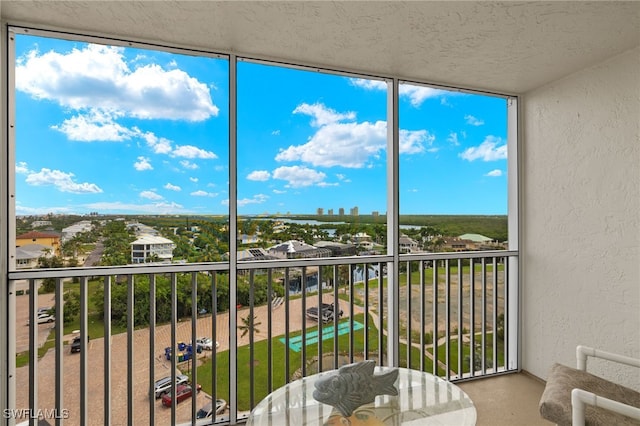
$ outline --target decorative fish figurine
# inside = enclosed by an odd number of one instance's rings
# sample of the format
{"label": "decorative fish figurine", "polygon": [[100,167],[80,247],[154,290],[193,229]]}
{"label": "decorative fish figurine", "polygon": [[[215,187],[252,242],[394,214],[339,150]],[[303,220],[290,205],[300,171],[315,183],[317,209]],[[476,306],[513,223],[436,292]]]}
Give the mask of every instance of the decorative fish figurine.
{"label": "decorative fish figurine", "polygon": [[315,383],[315,389],[313,393],[313,398],[322,403],[333,406],[342,413],[344,417],[350,417],[355,409],[365,404],[372,403],[377,395],[398,395],[398,391],[394,384],[398,376],[398,370],[395,369],[383,374],[374,375],[375,360],[366,360],[361,362],[342,366],[336,371],[319,378]]}

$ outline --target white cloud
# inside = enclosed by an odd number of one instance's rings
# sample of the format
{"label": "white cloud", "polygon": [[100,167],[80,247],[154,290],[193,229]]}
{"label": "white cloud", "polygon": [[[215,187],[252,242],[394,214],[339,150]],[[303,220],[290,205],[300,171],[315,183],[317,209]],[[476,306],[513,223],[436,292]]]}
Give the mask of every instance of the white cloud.
{"label": "white cloud", "polygon": [[404,96],[408,97],[412,106],[417,107],[421,105],[426,99],[447,95],[452,93],[446,91],[429,87],[421,86],[416,86],[405,84],[399,85],[399,92],[400,96]]}
{"label": "white cloud", "polygon": [[164,187],[165,189],[173,191],[181,191],[181,187],[176,185],[170,184],[172,183],[167,183]]}
{"label": "white cloud", "polygon": [[75,175],[72,173],[66,173],[59,170],[53,170],[46,168],[42,168],[40,172],[33,172],[29,173],[26,179],[27,184],[35,186],[46,186],[51,185],[60,191],[79,194],[94,193],[102,193],[103,191],[100,187],[92,183],[76,183],[73,179]]}
{"label": "white cloud", "polygon": [[247,179],[253,181],[267,181],[271,176],[271,174],[267,171],[261,170],[257,170],[252,172],[247,175]]}
{"label": "white cloud", "polygon": [[18,174],[25,174],[30,173],[30,171],[26,162],[17,162],[15,168],[15,172]]}
{"label": "white cloud", "polygon": [[113,141],[117,142],[130,139],[138,134],[136,131],[127,128],[115,122],[116,114],[103,111],[93,108],[86,114],[77,115],[63,121],[62,125],[53,125],[52,128],[65,134],[69,140],[85,142],[90,141]]}
{"label": "white cloud", "polygon": [[471,115],[466,115],[465,118],[467,124],[474,126],[480,126],[484,124],[484,121],[475,117]]}
{"label": "white cloud", "polygon": [[[237,202],[237,206],[239,207],[243,207],[247,205],[254,204],[261,204],[267,201],[269,198],[267,195],[263,194],[258,194],[250,198],[238,199]],[[222,202],[223,205],[229,205],[229,200],[227,199]]]}
{"label": "white cloud", "polygon": [[502,170],[498,169],[494,169],[486,174],[485,176],[492,177],[499,177],[503,175],[503,174]]}
{"label": "white cloud", "polygon": [[217,155],[210,151],[205,150],[194,146],[188,145],[179,146],[171,152],[171,156],[187,158],[192,159],[196,158],[201,159],[213,159],[217,158]]}
{"label": "white cloud", "polygon": [[127,213],[131,212],[140,213],[167,214],[180,213],[184,212],[183,206],[174,202],[161,202],[149,204],[134,204],[118,202],[98,202],[85,205],[88,211],[94,211],[120,213]]}
{"label": "white cloud", "polygon": [[273,178],[287,181],[289,183],[286,185],[294,188],[316,185],[323,181],[327,177],[324,173],[315,171],[315,170],[299,166],[294,166],[288,167],[279,167],[273,171]]}
{"label": "white cloud", "polygon": [[53,213],[56,214],[70,214],[76,212],[74,209],[68,206],[60,207],[53,206],[41,207],[29,207],[21,205],[18,201],[16,204],[16,215],[36,215]]}
{"label": "white cloud", "polygon": [[458,134],[454,132],[450,133],[447,139],[447,141],[451,144],[455,146],[459,146],[460,144],[459,140],[458,139]]}
{"label": "white cloud", "polygon": [[400,130],[399,133],[399,152],[402,154],[413,154],[425,152],[425,144],[428,146],[432,146],[436,136],[431,135],[425,130],[412,131]]}
{"label": "white cloud", "polygon": [[[425,99],[454,94],[444,90],[429,87],[406,84],[400,84],[399,89],[399,96],[409,98],[411,104],[415,107],[421,106]],[[382,90],[386,91],[388,89],[388,85],[385,81],[361,79],[350,79],[351,84],[369,90]]]}
{"label": "white cloud", "polygon": [[345,120],[346,119],[351,120],[355,119],[355,112],[339,113],[332,109],[328,108],[324,104],[316,103],[311,105],[304,103],[296,107],[293,112],[295,114],[300,113],[308,115],[313,118],[311,124],[315,127],[319,127],[327,124],[334,123]]}
{"label": "white cloud", "polygon": [[460,154],[460,157],[469,161],[480,159],[484,161],[489,161],[502,160],[507,158],[507,145],[503,142],[501,138],[489,135],[485,139],[478,147],[470,147]]}
{"label": "white cloud", "polygon": [[350,79],[350,83],[355,86],[364,88],[370,90],[386,90],[388,86],[386,82],[381,80],[373,80],[357,78]]}
{"label": "white cloud", "polygon": [[200,190],[196,190],[198,191],[191,192],[190,195],[200,197],[215,197],[219,194],[215,193],[211,193],[206,191]]}
{"label": "white cloud", "polygon": [[155,192],[153,191],[143,191],[140,193],[140,197],[152,200],[159,200],[163,199],[163,197]]}
{"label": "white cloud", "polygon": [[271,132],[271,135],[277,136],[280,135],[281,131],[280,133],[280,130],[275,130]]}
{"label": "white cloud", "polygon": [[273,189],[273,193],[278,194],[284,194],[288,192],[284,190],[283,190]]}
{"label": "white cloud", "polygon": [[151,148],[154,153],[159,154],[169,154],[173,150],[172,146],[171,141],[165,138],[160,137],[160,138],[151,132],[145,132],[144,134],[140,133],[140,137],[141,137],[146,141],[147,145]]}
{"label": "white cloud", "polygon": [[181,166],[186,169],[193,170],[198,169],[199,167],[197,164],[189,162],[188,160],[181,160],[180,163]]}
{"label": "white cloud", "polygon": [[153,168],[148,158],[141,156],[137,157],[138,161],[134,163],[134,167],[137,171],[152,170],[153,170]]}
{"label": "white cloud", "polygon": [[192,182],[196,183],[200,180],[196,177],[189,177],[189,180]]}
{"label": "white cloud", "polygon": [[124,55],[125,48],[90,44],[80,49],[76,48],[64,53],[52,51],[43,53],[33,50],[16,60],[16,89],[30,95],[34,98],[50,100],[66,108],[81,110],[88,108],[95,108],[105,111],[116,111],[130,117],[146,119],[158,119],[201,121],[218,114],[218,107],[213,104],[207,84],[201,82],[179,69],[166,70],[156,64],[137,65],[133,62],[129,63]]}
{"label": "white cloud", "polygon": [[[325,118],[321,121],[328,123],[319,127],[315,134],[305,144],[289,147],[280,151],[274,158],[278,161],[302,161],[317,167],[327,167],[340,166],[348,168],[362,168],[367,166],[370,159],[379,157],[382,151],[386,150],[387,138],[387,128],[386,121],[368,122],[337,122]],[[423,152],[426,145],[430,145],[434,139],[425,130],[412,131],[400,130],[400,153],[409,154]],[[312,109],[317,116],[329,117],[354,118],[349,114],[340,114],[319,104],[315,104]],[[326,114],[322,112],[323,108],[327,110]]]}

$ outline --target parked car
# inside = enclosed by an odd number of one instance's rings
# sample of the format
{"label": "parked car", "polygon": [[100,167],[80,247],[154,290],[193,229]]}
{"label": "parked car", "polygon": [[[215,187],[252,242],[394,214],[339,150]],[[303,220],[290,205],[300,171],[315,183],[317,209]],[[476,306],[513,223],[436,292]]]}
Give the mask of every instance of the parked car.
{"label": "parked car", "polygon": [[[176,404],[177,404],[192,396],[193,394],[193,389],[191,385],[186,384],[182,384],[176,386]],[[166,407],[171,407],[172,403],[172,392],[167,392],[162,397],[162,405]],[[196,392],[199,392],[201,389],[201,385],[197,384],[196,387]]]}
{"label": "parked car", "polygon": [[[196,340],[196,346],[205,350],[212,350],[213,348],[213,342],[211,338],[205,337],[201,337],[197,339]],[[219,344],[216,340],[215,344],[216,348],[220,345]]]}
{"label": "parked car", "polygon": [[50,314],[50,311],[54,308],[50,306],[45,306],[47,307],[42,307],[38,308],[37,313],[38,315],[43,314]]}
{"label": "parked car", "polygon": [[[55,317],[54,316],[47,313],[39,313],[37,317],[37,324],[50,323],[55,321]],[[27,325],[29,325],[31,320],[27,320]]]}
{"label": "parked car", "polygon": [[[167,376],[157,380],[154,385],[154,389],[155,399],[161,398],[164,395],[170,392],[172,387],[171,384],[171,376]],[[185,375],[179,374],[176,377],[176,384],[180,385],[188,383],[189,378]]]}
{"label": "parked car", "polygon": [[320,317],[323,323],[334,322],[335,312],[337,309],[337,316],[338,320],[343,315],[343,311],[338,308],[336,309],[333,303],[329,304],[323,302],[321,308],[321,313],[319,314],[318,307],[314,306],[307,309],[306,313],[308,318],[312,320],[319,321]]}
{"label": "parked car", "polygon": [[[78,352],[80,352],[81,348],[81,340],[80,336],[75,336],[72,341],[71,346],[71,353]],[[88,337],[87,335],[87,341],[91,340],[90,339],[89,335]]]}
{"label": "parked car", "polygon": [[[196,419],[199,419],[212,417],[213,413],[213,402],[209,402],[197,411],[196,415]],[[215,399],[215,415],[219,415],[223,413],[227,407],[227,402],[223,399]]]}

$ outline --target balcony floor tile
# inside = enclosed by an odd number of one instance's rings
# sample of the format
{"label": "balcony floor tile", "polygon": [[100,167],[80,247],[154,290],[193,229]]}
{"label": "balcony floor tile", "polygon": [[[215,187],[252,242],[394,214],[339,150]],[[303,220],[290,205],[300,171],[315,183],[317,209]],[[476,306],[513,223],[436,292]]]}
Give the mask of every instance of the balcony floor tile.
{"label": "balcony floor tile", "polygon": [[538,409],[538,404],[544,389],[543,381],[527,373],[509,374],[470,381],[457,384],[469,395],[473,401],[477,411],[477,426],[548,426],[554,424],[541,418]]}

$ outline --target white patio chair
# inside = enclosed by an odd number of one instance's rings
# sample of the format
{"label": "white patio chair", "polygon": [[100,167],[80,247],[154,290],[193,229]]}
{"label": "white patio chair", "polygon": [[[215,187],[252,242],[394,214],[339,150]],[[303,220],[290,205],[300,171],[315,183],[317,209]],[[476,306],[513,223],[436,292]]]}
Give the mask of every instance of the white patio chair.
{"label": "white patio chair", "polygon": [[[628,388],[591,374],[586,371],[588,356],[595,357],[640,368],[640,359],[633,358],[583,346],[578,346],[576,350],[577,362],[577,370],[557,363],[551,368],[545,388],[541,398],[539,408],[542,417],[561,426],[632,425],[640,425],[640,392]],[[640,378],[640,371],[636,377]]]}

